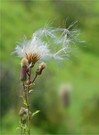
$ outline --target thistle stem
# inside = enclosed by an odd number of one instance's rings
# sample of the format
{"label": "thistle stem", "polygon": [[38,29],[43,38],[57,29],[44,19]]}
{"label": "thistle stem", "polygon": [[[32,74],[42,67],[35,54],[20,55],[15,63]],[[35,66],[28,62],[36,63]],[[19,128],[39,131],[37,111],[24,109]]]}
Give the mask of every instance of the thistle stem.
{"label": "thistle stem", "polygon": [[[22,122],[22,116],[20,119],[21,124],[20,129],[21,127],[20,131],[21,129],[21,135],[24,135],[23,123]],[[26,94],[25,85],[23,81],[23,88],[24,94],[22,94],[23,98],[24,96],[26,100]]]}
{"label": "thistle stem", "polygon": [[28,127],[28,135],[30,135],[30,113],[29,115],[30,109],[30,102],[29,91],[29,87],[28,85],[27,92],[27,103],[28,115],[28,123],[27,121]]}
{"label": "thistle stem", "polygon": [[22,117],[20,121],[21,123],[21,135],[23,135],[23,131],[22,124]]}
{"label": "thistle stem", "polygon": [[[38,75],[36,72],[34,79],[31,81],[31,68],[29,68],[27,72],[27,75],[28,77],[25,84],[23,81],[23,85],[24,95],[23,95],[26,101],[27,107],[26,105],[27,109],[27,134],[30,135],[30,93],[29,92],[30,88],[30,84],[35,82],[36,79]],[[21,124],[21,135],[25,135],[26,132],[25,129],[24,130]],[[21,122],[22,125],[22,119],[20,120]]]}
{"label": "thistle stem", "polygon": [[28,129],[28,135],[30,135],[30,98],[29,91],[30,87],[31,75],[31,70],[29,70],[28,78],[27,83],[28,81],[27,86],[27,103],[28,115],[27,125]]}
{"label": "thistle stem", "polygon": [[27,95],[25,85],[23,81],[23,85],[24,93],[24,97],[27,103]]}
{"label": "thistle stem", "polygon": [[32,81],[33,84],[36,79],[38,75],[36,73],[35,76],[33,80]]}

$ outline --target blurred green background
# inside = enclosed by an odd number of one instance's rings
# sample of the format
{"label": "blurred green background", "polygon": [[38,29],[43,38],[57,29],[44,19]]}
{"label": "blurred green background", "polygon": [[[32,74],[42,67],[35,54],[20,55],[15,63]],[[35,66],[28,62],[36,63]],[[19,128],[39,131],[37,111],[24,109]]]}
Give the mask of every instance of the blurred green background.
{"label": "blurred green background", "polygon": [[[10,55],[14,49],[17,42],[22,40],[24,35],[30,38],[34,31],[47,24],[54,27],[65,27],[70,25],[73,21],[78,21],[77,25],[81,32],[80,37],[81,40],[85,40],[85,43],[78,44],[77,48],[73,50],[68,60],[64,60],[63,62],[55,61],[51,61],[47,62],[47,67],[43,73],[41,77],[38,78],[34,87],[34,91],[31,95],[31,107],[33,111],[40,110],[40,113],[35,116],[32,121],[32,126],[31,130],[32,134],[36,135],[67,134],[82,134],[86,135],[91,134],[99,134],[99,1],[83,0],[63,0],[65,1],[57,0],[26,0],[28,1],[20,0],[2,0],[0,8],[1,16],[0,46],[0,61],[1,59],[0,68],[0,90],[1,104],[0,108],[1,112],[1,124],[0,129],[2,135],[19,135],[20,130],[16,130],[19,124],[19,118],[18,113],[21,105],[20,92],[22,88],[19,78],[20,72],[20,59],[15,56]],[[60,84],[65,82],[65,83],[69,82],[72,86],[72,90],[70,96],[70,103],[68,107],[62,105],[62,101],[59,97],[59,89]]]}

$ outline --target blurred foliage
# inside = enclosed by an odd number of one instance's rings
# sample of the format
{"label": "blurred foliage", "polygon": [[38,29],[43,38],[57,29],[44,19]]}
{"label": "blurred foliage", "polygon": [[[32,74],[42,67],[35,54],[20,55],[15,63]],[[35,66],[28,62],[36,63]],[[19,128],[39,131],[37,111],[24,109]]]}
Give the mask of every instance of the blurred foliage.
{"label": "blurred foliage", "polygon": [[[18,134],[16,130],[15,130],[18,125],[19,120],[17,115],[20,107],[21,100],[19,96],[22,88],[19,80],[20,70],[20,59],[14,56],[10,55],[17,43],[21,41],[25,34],[29,39],[34,31],[46,25],[57,27],[69,27],[69,25],[76,21],[78,21],[77,25],[81,32],[80,37],[81,40],[85,40],[85,43],[79,45],[78,49],[74,48],[70,56],[69,60],[64,60],[63,62],[55,61],[51,61],[47,62],[47,67],[44,72],[42,76],[38,78],[34,87],[34,90],[31,95],[31,107],[32,111],[39,110],[41,111],[34,117],[32,122],[33,126],[32,130],[33,134],[51,134],[82,133],[86,134],[91,133],[99,133],[99,126],[98,119],[99,121],[98,110],[98,106],[96,102],[99,100],[95,97],[92,101],[86,101],[90,98],[96,93],[99,94],[99,48],[98,44],[99,40],[99,0],[93,1],[87,1],[78,0],[80,1],[70,0],[71,1],[65,0],[64,1],[58,0],[53,0],[39,1],[31,0],[25,1],[23,0],[17,1],[2,0],[0,8],[1,16],[1,23],[0,46],[0,58],[1,62],[0,65],[1,69],[0,80],[0,88],[1,104],[0,108],[2,116],[2,134],[9,135],[14,134]],[[63,82],[69,82],[73,85],[74,90],[71,95],[71,104],[69,108],[62,107],[60,99],[59,100],[58,89],[59,85]],[[82,109],[85,104],[87,105],[86,113],[82,113],[83,109]],[[91,127],[89,127],[89,123],[94,123]],[[90,106],[91,107],[93,111],[90,110]],[[37,66],[33,69],[36,70]],[[88,102],[88,104],[84,103]]]}
{"label": "blurred foliage", "polygon": [[[82,130],[86,130],[86,134],[88,131],[88,134],[90,130],[90,133],[97,134],[98,133],[97,129],[99,128],[99,95],[97,94],[95,94],[92,98],[85,100],[85,103],[82,109],[82,123],[81,124],[84,129]],[[89,131],[88,130],[89,128]]]}
{"label": "blurred foliage", "polygon": [[0,81],[1,87],[0,87],[2,91],[0,91],[0,95],[2,95],[1,98],[0,102],[1,100],[2,102],[2,106],[3,104],[2,109],[0,107],[1,112],[1,116],[5,114],[8,110],[6,110],[11,108],[8,106],[12,106],[11,101],[12,103],[13,98],[11,90],[12,90],[12,84],[11,80],[13,80],[13,76],[10,72],[6,71],[8,70],[4,68],[6,67],[2,67],[1,70],[2,74],[0,76]]}
{"label": "blurred foliage", "polygon": [[86,100],[86,102],[84,106],[82,111],[83,115],[82,114],[83,118],[84,116],[83,121],[86,121],[86,123],[89,123],[91,125],[98,125],[99,127],[99,114],[98,116],[99,112],[99,95],[97,95],[93,96],[90,100]]}
{"label": "blurred foliage", "polygon": [[91,52],[96,54],[99,55],[99,51],[98,44],[97,45],[96,42],[98,43],[99,40],[97,35],[99,34],[99,2],[98,0],[94,2],[92,1],[80,1],[82,0],[77,1],[73,0],[69,1],[54,0],[56,1],[51,1],[54,3],[56,11],[58,12],[61,18],[60,20],[64,20],[68,19],[66,20],[68,21],[64,22],[65,24],[67,22],[67,25],[70,25],[71,22],[77,21],[79,22],[79,26],[83,31],[84,29],[83,34],[83,39],[86,41],[88,41],[85,48],[81,48],[87,50],[87,51],[91,51]]}

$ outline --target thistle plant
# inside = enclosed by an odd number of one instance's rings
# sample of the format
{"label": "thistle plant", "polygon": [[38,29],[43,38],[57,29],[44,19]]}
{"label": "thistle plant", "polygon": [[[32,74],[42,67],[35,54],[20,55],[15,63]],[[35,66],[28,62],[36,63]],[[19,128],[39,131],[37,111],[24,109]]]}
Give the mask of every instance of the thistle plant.
{"label": "thistle plant", "polygon": [[[17,45],[14,52],[13,53],[17,54],[17,56],[21,58],[21,65],[20,80],[22,83],[23,88],[22,95],[23,102],[21,108],[19,112],[20,118],[20,123],[21,135],[30,135],[31,120],[32,116],[33,116],[39,112],[39,110],[35,111],[37,112],[32,112],[30,108],[31,108],[30,103],[30,95],[32,92],[31,88],[32,90],[35,81],[37,78],[37,77],[41,75],[43,70],[45,69],[46,65],[43,61],[53,58],[53,59],[62,60],[66,57],[67,57],[71,49],[72,42],[73,44],[78,34],[78,32],[74,30],[71,31],[67,28],[57,28],[45,27],[43,28],[42,28],[33,33],[33,34],[30,40],[27,40],[25,37],[24,40],[22,42]],[[34,79],[32,73],[34,67],[38,62],[39,64],[39,65],[34,75]]]}

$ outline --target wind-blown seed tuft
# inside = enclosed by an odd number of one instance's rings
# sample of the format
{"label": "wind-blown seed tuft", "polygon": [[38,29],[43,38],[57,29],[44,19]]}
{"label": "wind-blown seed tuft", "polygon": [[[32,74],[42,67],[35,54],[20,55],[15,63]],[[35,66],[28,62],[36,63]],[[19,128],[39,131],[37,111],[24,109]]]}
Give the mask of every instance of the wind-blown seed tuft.
{"label": "wind-blown seed tuft", "polygon": [[75,40],[78,34],[77,31],[69,31],[68,29],[64,28],[58,28],[44,27],[46,28],[42,28],[33,33],[32,38],[29,40],[28,41],[25,37],[22,43],[18,44],[16,48],[15,49],[14,53],[18,55],[21,58],[26,58],[28,60],[28,64],[32,64],[31,63],[34,65],[37,61],[41,60],[45,60],[51,58],[57,59],[59,60],[63,60],[65,56],[66,57],[67,57],[69,52],[70,52],[71,48],[71,44],[75,42],[77,40]]}

